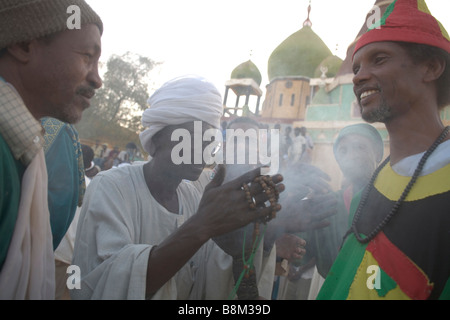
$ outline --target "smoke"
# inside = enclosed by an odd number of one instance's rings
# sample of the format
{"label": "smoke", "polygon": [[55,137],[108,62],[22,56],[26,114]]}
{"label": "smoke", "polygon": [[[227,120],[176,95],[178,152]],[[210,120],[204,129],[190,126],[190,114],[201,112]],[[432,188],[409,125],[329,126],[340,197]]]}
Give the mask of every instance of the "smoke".
{"label": "smoke", "polygon": [[[209,165],[214,163],[221,164],[225,163],[231,165],[261,166],[261,174],[266,175],[279,170],[279,130],[272,129],[269,134],[268,129],[262,129],[250,128],[246,130],[239,128],[226,130],[226,143],[224,143],[223,136],[219,130],[215,129],[202,130],[202,121],[194,121],[194,132],[192,133],[186,129],[182,128],[175,129],[172,133],[171,140],[180,142],[172,148],[171,159],[174,164],[200,164],[205,163]],[[218,146],[222,146],[222,152],[216,152]],[[271,139],[266,139],[270,135]]]}
{"label": "smoke", "polygon": [[329,222],[326,219],[336,213],[337,198],[329,183],[331,179],[328,175],[316,166],[305,163],[297,163],[284,168],[281,172],[284,178],[285,191],[281,193],[279,202],[282,206],[282,210],[278,213],[277,217],[274,221],[278,234],[287,233],[297,233],[328,226]]}

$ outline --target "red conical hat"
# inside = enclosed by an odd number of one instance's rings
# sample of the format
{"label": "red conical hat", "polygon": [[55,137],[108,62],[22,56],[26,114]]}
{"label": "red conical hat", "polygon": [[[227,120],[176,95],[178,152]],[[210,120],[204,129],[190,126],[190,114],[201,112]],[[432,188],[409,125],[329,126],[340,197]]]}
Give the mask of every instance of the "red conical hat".
{"label": "red conical hat", "polygon": [[447,32],[439,21],[432,16],[424,0],[395,0],[386,10],[382,18],[378,21],[364,34],[361,37],[356,44],[354,54],[361,48],[370,43],[386,41],[406,42],[424,44],[440,48],[450,53],[450,38]]}

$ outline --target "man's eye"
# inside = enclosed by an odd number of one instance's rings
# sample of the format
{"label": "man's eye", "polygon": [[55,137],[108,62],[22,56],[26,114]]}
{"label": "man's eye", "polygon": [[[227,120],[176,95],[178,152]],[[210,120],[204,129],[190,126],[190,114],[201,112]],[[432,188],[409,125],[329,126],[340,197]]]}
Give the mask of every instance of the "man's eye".
{"label": "man's eye", "polygon": [[385,56],[377,56],[374,61],[375,61],[375,64],[379,64],[385,61],[387,57]]}
{"label": "man's eye", "polygon": [[91,59],[93,58],[93,54],[92,54],[88,52],[80,52],[81,55],[90,60]]}

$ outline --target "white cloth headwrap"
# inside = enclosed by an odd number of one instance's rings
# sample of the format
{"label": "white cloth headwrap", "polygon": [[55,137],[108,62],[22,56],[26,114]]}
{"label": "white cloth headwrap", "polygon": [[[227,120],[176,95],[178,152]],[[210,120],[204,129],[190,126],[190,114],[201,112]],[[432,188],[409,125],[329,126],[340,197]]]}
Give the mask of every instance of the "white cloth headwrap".
{"label": "white cloth headwrap", "polygon": [[147,152],[150,152],[150,148],[152,141],[152,137],[159,131],[165,127],[171,125],[176,125],[198,120],[204,121],[216,128],[220,128],[220,119],[223,114],[223,105],[221,95],[216,87],[206,79],[202,77],[194,75],[187,75],[168,81],[151,96],[148,101],[150,107],[143,112],[142,122],[143,126],[147,128],[140,135],[141,144]]}

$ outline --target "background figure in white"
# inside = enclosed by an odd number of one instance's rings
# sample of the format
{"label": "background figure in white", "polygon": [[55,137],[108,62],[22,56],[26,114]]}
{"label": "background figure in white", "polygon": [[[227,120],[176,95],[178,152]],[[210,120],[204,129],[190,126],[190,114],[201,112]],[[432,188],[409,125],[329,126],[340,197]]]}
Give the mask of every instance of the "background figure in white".
{"label": "background figure in white", "polygon": [[306,146],[306,141],[305,137],[301,135],[301,130],[297,126],[294,130],[294,138],[292,144],[288,150],[288,157],[289,161],[291,164],[300,162],[303,154],[305,152]]}

